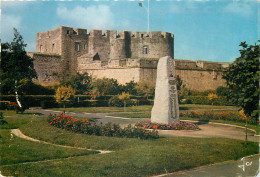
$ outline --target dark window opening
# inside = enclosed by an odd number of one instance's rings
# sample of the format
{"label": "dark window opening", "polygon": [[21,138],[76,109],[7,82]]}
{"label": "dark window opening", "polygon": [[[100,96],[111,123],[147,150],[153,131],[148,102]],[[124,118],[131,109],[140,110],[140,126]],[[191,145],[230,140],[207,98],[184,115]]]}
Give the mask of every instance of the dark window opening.
{"label": "dark window opening", "polygon": [[96,54],[93,58],[93,60],[100,60],[100,58],[97,52]]}
{"label": "dark window opening", "polygon": [[143,48],[143,54],[148,54],[148,48],[149,47],[145,46]]}
{"label": "dark window opening", "polygon": [[55,44],[52,44],[52,52],[54,52],[55,46]]}
{"label": "dark window opening", "polygon": [[71,31],[67,30],[67,34],[70,34],[70,32]]}
{"label": "dark window opening", "polygon": [[80,51],[80,44],[79,43],[75,43],[75,49],[76,51]]}

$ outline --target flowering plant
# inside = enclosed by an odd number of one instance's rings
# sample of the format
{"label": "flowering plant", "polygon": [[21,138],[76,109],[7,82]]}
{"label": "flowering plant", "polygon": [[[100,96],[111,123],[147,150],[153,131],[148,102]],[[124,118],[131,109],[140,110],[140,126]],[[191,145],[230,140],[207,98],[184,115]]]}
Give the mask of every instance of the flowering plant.
{"label": "flowering plant", "polygon": [[149,120],[145,121],[141,121],[137,122],[135,126],[140,127],[144,127],[148,129],[154,129],[154,130],[158,129],[167,130],[199,130],[199,127],[195,124],[187,122],[171,123],[173,124],[166,125],[168,124],[153,123]]}
{"label": "flowering plant", "polygon": [[158,132],[156,131],[151,131],[153,132],[143,129],[139,129],[138,127],[134,127],[130,125],[126,128],[122,128],[117,124],[108,123],[104,124],[100,123],[99,124],[94,121],[90,121],[89,119],[82,120],[74,118],[72,115],[70,116],[63,114],[58,115],[60,116],[53,115],[49,115],[48,120],[48,121],[50,125],[77,133],[85,133],[83,134],[102,136],[117,137],[138,138],[143,139],[158,138]]}

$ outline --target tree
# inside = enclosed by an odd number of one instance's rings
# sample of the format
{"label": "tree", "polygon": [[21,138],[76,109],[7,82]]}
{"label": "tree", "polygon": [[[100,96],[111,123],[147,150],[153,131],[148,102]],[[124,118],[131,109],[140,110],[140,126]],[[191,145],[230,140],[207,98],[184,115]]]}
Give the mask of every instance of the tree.
{"label": "tree", "polygon": [[128,100],[129,102],[130,98],[130,94],[125,92],[121,92],[123,93],[120,95],[118,95],[118,98],[123,101],[124,105],[124,112],[126,112],[126,104]]}
{"label": "tree", "polygon": [[64,79],[64,76],[61,80],[60,78],[60,85],[66,86],[70,86],[74,89],[76,94],[88,94],[92,88],[92,77],[87,74],[89,73],[85,73],[83,74],[77,73],[77,74],[70,77],[67,79],[68,80]]}
{"label": "tree", "polygon": [[24,109],[21,102],[19,98],[19,94],[22,94],[23,90],[22,91],[23,86],[22,86],[25,82],[23,81],[27,80],[31,81],[33,78],[37,78],[37,75],[35,69],[34,71],[33,59],[26,54],[25,48],[27,44],[24,43],[23,38],[18,31],[14,27],[14,37],[12,42],[10,43],[5,43],[1,44],[1,68],[0,66],[1,71],[0,75],[1,81],[1,94],[5,93],[6,94],[12,94],[12,93],[16,95],[16,100],[18,104],[20,109],[22,110]]}
{"label": "tree", "polygon": [[107,95],[116,95],[120,93],[121,89],[121,87],[115,79],[104,78],[102,79],[96,79],[96,80],[92,82],[93,89],[92,92],[92,96],[95,98]]}
{"label": "tree", "polygon": [[126,92],[132,95],[136,95],[137,94],[137,90],[136,89],[137,83],[133,81],[131,81],[122,86],[123,93],[124,92]]}
{"label": "tree", "polygon": [[239,106],[243,109],[246,116],[253,118],[257,121],[259,113],[258,114],[259,102],[259,59],[260,59],[259,52],[259,44],[251,45],[250,46],[245,42],[241,42],[242,49],[240,51],[241,56],[236,59],[235,62],[230,65],[223,73],[223,77],[226,81],[229,91],[228,98],[234,103]]}
{"label": "tree", "polygon": [[65,110],[65,103],[70,101],[74,98],[75,94],[75,90],[70,86],[62,86],[58,87],[56,91],[55,98],[58,103],[63,103],[64,108]]}
{"label": "tree", "polygon": [[140,81],[136,87],[137,92],[139,95],[146,96],[146,97],[148,101],[148,96],[154,95],[155,93],[155,84],[151,83],[153,82],[145,81],[141,81],[141,83]]}

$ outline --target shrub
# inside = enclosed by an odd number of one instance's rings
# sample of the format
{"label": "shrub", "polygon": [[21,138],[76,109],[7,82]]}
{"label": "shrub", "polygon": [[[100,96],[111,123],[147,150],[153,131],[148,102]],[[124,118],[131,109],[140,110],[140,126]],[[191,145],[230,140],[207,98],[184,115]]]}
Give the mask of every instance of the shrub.
{"label": "shrub", "polygon": [[226,105],[224,106],[234,105],[226,98],[228,97],[223,97],[223,96],[215,98],[211,100],[210,100],[208,96],[187,96],[183,98],[186,99],[190,101],[190,103],[195,104],[212,105],[212,103],[215,105]]}
{"label": "shrub", "polygon": [[[233,113],[223,111],[221,112],[216,112],[204,111],[205,112],[190,111],[182,112],[184,111],[180,112],[180,117],[194,118],[198,118],[200,120],[204,120],[208,121],[213,120],[221,120],[237,122],[244,122],[244,117],[241,113],[241,116],[238,112],[236,113],[231,112]],[[248,123],[255,124],[255,123],[253,119],[248,119]]]}
{"label": "shrub", "polygon": [[221,86],[216,89],[216,94],[219,96],[227,96],[229,91],[230,90],[226,87]]}
{"label": "shrub", "polygon": [[123,101],[119,99],[120,98],[116,95],[112,97],[111,97],[108,102],[109,106],[116,107],[123,107],[124,105]]}
{"label": "shrub", "polygon": [[3,110],[17,110],[18,104],[16,102],[4,101],[0,101],[0,109]]}
{"label": "shrub", "polygon": [[158,138],[158,132],[156,131],[150,131],[131,126],[131,125],[123,129],[117,124],[107,123],[104,125],[101,123],[99,124],[93,121],[89,121],[88,119],[82,120],[77,119],[72,116],[70,116],[63,114],[58,115],[60,116],[53,115],[49,115],[48,120],[49,124],[58,128],[60,128],[77,133],[82,133],[90,135],[104,136],[117,137],[138,138],[143,139]]}
{"label": "shrub", "polygon": [[0,112],[0,125],[8,124],[8,122],[4,120],[3,121],[4,117],[2,112]]}

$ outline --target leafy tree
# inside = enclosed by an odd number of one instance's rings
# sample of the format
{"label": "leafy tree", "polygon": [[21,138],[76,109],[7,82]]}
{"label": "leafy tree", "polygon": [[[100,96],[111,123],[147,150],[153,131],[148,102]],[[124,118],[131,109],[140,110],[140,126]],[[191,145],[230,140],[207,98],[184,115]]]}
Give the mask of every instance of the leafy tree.
{"label": "leafy tree", "polygon": [[176,78],[176,84],[178,92],[180,90],[182,90],[180,89],[187,87],[185,86],[187,85],[183,84],[183,80],[181,79],[179,75],[177,75]]}
{"label": "leafy tree", "polygon": [[213,100],[217,98],[218,98],[217,94],[211,93],[208,95],[208,98],[211,102],[212,100],[212,106],[213,104]]}
{"label": "leafy tree", "polygon": [[145,96],[146,96],[147,100],[149,96],[153,96],[155,93],[155,84],[151,83],[153,82],[146,81],[142,81],[140,82],[139,82],[137,86],[136,87],[136,88],[138,95]]}
{"label": "leafy tree", "polygon": [[220,86],[216,89],[216,94],[219,96],[227,96],[229,91],[230,90],[226,87]]}
{"label": "leafy tree", "polygon": [[126,92],[132,95],[137,95],[137,90],[136,89],[137,83],[133,81],[129,81],[131,82],[127,83],[124,85],[122,87],[123,92]]}
{"label": "leafy tree", "polygon": [[92,82],[93,90],[92,89],[92,94],[93,98],[95,98],[107,95],[115,95],[119,94],[121,90],[121,86],[118,84],[117,80],[113,79],[104,78],[102,79],[97,79]]}
{"label": "leafy tree", "polygon": [[260,58],[259,53],[259,44],[251,45],[250,46],[245,42],[241,42],[242,49],[240,51],[241,56],[236,59],[234,63],[233,63],[225,70],[223,74],[223,78],[226,79],[227,85],[229,89],[229,94],[228,96],[231,101],[243,109],[246,116],[253,118],[257,121],[259,113],[258,111],[259,105],[259,61]]}
{"label": "leafy tree", "polygon": [[76,92],[74,93],[79,94],[87,94],[91,91],[92,87],[92,77],[87,74],[89,73],[83,73],[85,74],[76,73],[78,74],[71,76],[68,80],[64,79],[64,76],[60,81],[60,85],[67,86],[71,86]]}
{"label": "leafy tree", "polygon": [[37,75],[33,65],[33,59],[26,54],[25,48],[27,44],[24,43],[23,38],[18,31],[14,27],[14,37],[12,42],[10,43],[5,43],[1,44],[1,65],[0,70],[1,70],[0,74],[1,82],[1,94],[15,94],[16,96],[16,100],[18,104],[20,109],[24,109],[22,106],[21,102],[19,99],[19,94],[23,92],[23,85],[25,84],[25,80],[31,81],[33,78],[37,78]]}
{"label": "leafy tree", "polygon": [[56,91],[55,98],[58,103],[63,103],[64,108],[65,110],[65,103],[70,101],[74,98],[75,94],[75,90],[70,86],[62,86],[58,87]]}
{"label": "leafy tree", "polygon": [[128,100],[129,102],[130,98],[130,94],[125,92],[121,92],[123,93],[120,95],[118,95],[118,98],[123,101],[124,105],[124,112],[126,112],[126,104]]}

